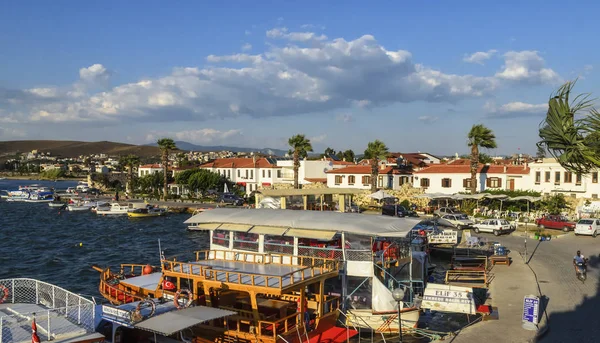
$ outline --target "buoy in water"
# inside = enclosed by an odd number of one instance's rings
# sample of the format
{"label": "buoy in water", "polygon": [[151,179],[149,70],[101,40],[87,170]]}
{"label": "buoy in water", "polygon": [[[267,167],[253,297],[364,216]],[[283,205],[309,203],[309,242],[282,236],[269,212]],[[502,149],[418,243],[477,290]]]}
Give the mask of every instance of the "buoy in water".
{"label": "buoy in water", "polygon": [[79,246],[82,247],[83,243],[81,242],[80,241]]}
{"label": "buoy in water", "polygon": [[152,273],[153,271],[153,267],[151,265],[147,264],[148,265],[144,266],[142,273],[142,275],[146,275]]}

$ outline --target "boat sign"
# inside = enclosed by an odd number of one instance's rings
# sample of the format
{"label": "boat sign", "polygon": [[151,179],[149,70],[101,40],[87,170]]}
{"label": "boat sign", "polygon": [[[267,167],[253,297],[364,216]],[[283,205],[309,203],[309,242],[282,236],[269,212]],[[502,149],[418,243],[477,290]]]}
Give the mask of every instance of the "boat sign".
{"label": "boat sign", "polygon": [[113,306],[103,305],[102,308],[103,315],[107,317],[112,317],[113,319],[122,320],[128,322],[130,319],[130,312],[125,310],[114,307]]}
{"label": "boat sign", "polygon": [[523,310],[522,320],[524,328],[529,329],[527,328],[535,329],[538,323],[539,317],[539,297],[532,295],[528,295],[524,297]]}
{"label": "boat sign", "polygon": [[428,240],[430,244],[445,244],[449,243],[454,244],[458,243],[458,235],[457,231],[451,230],[445,230],[440,233],[428,236]]}
{"label": "boat sign", "polygon": [[472,293],[472,288],[437,284],[429,283],[425,289],[422,301],[421,308],[444,312],[449,312],[471,314],[475,314],[475,305]]}

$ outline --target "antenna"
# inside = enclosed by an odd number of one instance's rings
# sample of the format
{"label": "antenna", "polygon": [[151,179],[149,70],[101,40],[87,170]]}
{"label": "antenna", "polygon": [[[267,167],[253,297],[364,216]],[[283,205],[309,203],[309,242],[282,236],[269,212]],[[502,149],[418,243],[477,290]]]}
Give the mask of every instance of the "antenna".
{"label": "antenna", "polygon": [[161,245],[160,239],[158,239],[159,255],[159,261],[161,268],[161,273],[163,270],[163,266],[162,262],[164,258],[164,255],[162,250]]}

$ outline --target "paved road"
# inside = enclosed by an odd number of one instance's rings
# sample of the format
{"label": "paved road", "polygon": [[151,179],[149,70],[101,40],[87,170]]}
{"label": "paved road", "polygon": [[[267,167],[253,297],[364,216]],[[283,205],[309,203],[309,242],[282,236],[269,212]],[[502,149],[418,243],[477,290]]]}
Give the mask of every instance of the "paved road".
{"label": "paved road", "polygon": [[[595,238],[584,236],[575,237],[572,233],[550,241],[542,242],[527,240],[530,265],[535,272],[542,294],[548,297],[547,313],[550,330],[539,342],[600,342],[600,293],[599,289],[600,279],[600,238]],[[588,279],[584,284],[576,278],[572,263],[573,257],[578,249],[590,260],[588,267]],[[524,238],[510,235],[498,237],[479,235],[488,239],[500,242],[514,252],[524,253]],[[514,330],[522,330],[520,327]]]}

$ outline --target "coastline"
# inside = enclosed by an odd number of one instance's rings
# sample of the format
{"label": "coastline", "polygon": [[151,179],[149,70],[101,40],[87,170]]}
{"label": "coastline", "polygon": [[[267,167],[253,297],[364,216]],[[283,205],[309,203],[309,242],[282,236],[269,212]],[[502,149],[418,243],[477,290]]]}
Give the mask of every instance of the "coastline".
{"label": "coastline", "polygon": [[83,177],[79,178],[63,178],[65,177],[53,179],[49,178],[44,178],[37,175],[35,176],[24,176],[26,175],[14,176],[4,175],[0,174],[0,178],[3,178],[7,180],[13,180],[34,181],[85,181],[88,179]]}

